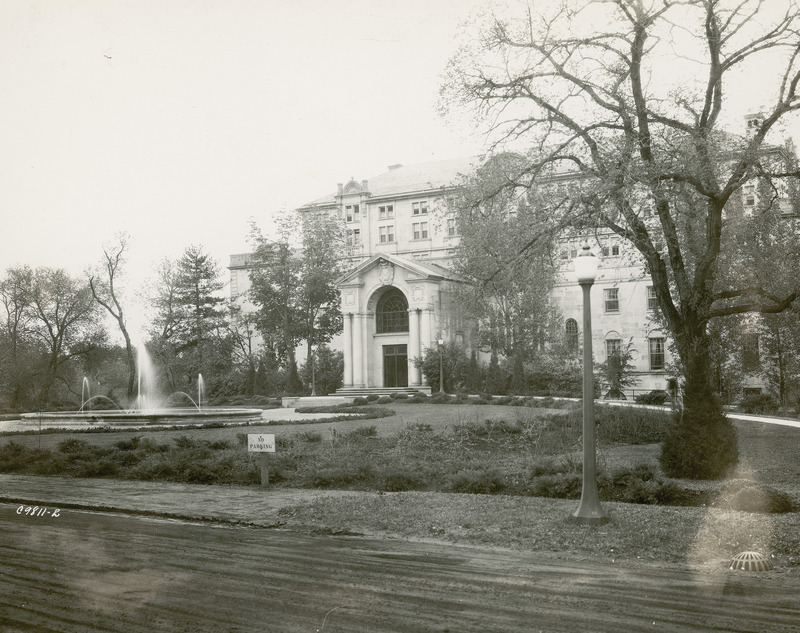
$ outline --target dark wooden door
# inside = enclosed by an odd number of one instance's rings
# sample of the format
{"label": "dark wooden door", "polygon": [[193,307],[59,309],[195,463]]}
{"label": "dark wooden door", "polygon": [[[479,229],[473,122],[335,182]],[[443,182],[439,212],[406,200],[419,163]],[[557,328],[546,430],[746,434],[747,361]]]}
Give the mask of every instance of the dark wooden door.
{"label": "dark wooden door", "polygon": [[408,372],[407,345],[386,345],[383,347],[384,381],[384,387],[408,387]]}

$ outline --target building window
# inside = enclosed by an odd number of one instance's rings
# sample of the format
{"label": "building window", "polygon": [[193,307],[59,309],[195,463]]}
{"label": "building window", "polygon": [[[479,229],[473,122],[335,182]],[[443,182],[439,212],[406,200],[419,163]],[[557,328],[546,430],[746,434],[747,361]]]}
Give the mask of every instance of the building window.
{"label": "building window", "polygon": [[653,311],[657,310],[658,306],[658,302],[656,294],[653,286],[647,286],[647,311]]}
{"label": "building window", "polygon": [[414,240],[424,239],[428,238],[428,222],[422,222],[420,223],[413,223],[412,227],[413,237]]}
{"label": "building window", "polygon": [[396,289],[390,289],[381,296],[376,307],[376,328],[378,333],[409,332],[409,323],[408,304],[406,299],[402,292]]}
{"label": "building window", "polygon": [[360,217],[360,207],[357,203],[356,205],[347,205],[345,208],[345,213],[346,221],[349,222],[359,221]]}
{"label": "building window", "polygon": [[606,357],[611,358],[615,354],[621,354],[622,341],[619,339],[606,339]]}
{"label": "building window", "polygon": [[744,333],[742,336],[742,370],[745,372],[756,372],[760,370],[759,336],[755,333]]}
{"label": "building window", "polygon": [[611,256],[615,256],[613,257],[619,256],[620,250],[619,245],[614,245],[610,247],[603,247],[602,252],[603,256],[606,257]]}
{"label": "building window", "polygon": [[394,243],[394,229],[393,225],[388,225],[379,227],[380,243]]}
{"label": "building window", "polygon": [[424,215],[428,214],[428,201],[421,201],[412,203],[412,215]]}
{"label": "building window", "polygon": [[379,220],[394,219],[394,214],[393,205],[378,206],[379,216]]}
{"label": "building window", "polygon": [[446,228],[447,232],[447,236],[451,237],[456,235],[456,223],[454,218],[447,218],[447,226]]}
{"label": "building window", "polygon": [[347,231],[346,240],[346,245],[351,246],[356,245],[360,243],[360,229],[352,229]]}
{"label": "building window", "polygon": [[753,184],[743,186],[744,206],[751,207],[755,206],[755,188]]}
{"label": "building window", "polygon": [[565,340],[567,349],[573,352],[578,350],[578,341],[579,337],[577,321],[571,318],[566,320],[565,325]]}
{"label": "building window", "polygon": [[650,367],[651,371],[663,370],[665,363],[664,347],[666,339],[659,337],[657,338],[649,338],[649,345]]}
{"label": "building window", "polygon": [[605,312],[619,312],[619,288],[609,288],[604,290],[604,298]]}

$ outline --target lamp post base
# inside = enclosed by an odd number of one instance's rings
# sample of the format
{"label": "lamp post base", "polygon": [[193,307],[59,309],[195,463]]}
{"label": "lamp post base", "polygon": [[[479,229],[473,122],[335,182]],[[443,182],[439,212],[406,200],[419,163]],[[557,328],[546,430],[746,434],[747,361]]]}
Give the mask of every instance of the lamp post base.
{"label": "lamp post base", "polygon": [[573,514],[569,519],[569,523],[576,523],[579,525],[604,525],[612,520],[607,517],[583,517]]}
{"label": "lamp post base", "polygon": [[610,518],[604,515],[584,515],[577,512],[569,517],[569,522],[582,525],[588,525],[597,526],[606,524],[610,522]]}

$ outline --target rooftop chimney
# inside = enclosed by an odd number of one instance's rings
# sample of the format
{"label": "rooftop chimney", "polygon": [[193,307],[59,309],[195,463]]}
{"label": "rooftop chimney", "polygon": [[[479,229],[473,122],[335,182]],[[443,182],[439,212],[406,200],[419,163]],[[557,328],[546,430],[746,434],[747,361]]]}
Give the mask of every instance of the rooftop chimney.
{"label": "rooftop chimney", "polygon": [[746,136],[750,137],[754,136],[764,121],[764,117],[763,113],[759,112],[749,114],[745,115],[746,132]]}

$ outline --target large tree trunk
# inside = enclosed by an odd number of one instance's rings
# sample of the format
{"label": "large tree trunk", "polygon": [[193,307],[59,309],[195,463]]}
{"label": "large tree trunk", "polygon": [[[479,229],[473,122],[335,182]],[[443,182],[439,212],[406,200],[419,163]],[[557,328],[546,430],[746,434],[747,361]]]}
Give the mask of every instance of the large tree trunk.
{"label": "large tree trunk", "polygon": [[660,461],[665,474],[670,477],[697,479],[717,479],[725,477],[738,462],[737,432],[734,426],[724,415],[721,401],[714,392],[711,379],[713,373],[710,352],[710,340],[704,323],[692,318],[674,338],[683,367],[684,379],[683,407],[673,418],[662,446]]}

